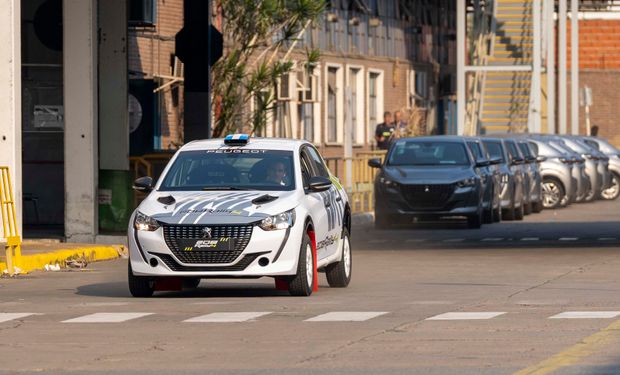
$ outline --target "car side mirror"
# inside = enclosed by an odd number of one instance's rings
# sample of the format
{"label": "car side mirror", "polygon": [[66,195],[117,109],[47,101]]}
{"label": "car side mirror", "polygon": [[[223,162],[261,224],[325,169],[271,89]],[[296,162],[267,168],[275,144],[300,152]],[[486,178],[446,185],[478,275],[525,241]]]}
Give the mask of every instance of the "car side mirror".
{"label": "car side mirror", "polygon": [[543,156],[540,156],[536,157],[536,160],[538,163],[543,162],[547,160],[547,157]]}
{"label": "car side mirror", "polygon": [[512,165],[520,165],[524,163],[524,159],[522,158],[513,158],[512,161]]}
{"label": "car side mirror", "polygon": [[380,159],[376,158],[374,158],[369,160],[368,161],[368,165],[372,168],[380,168],[382,167],[382,163]]}
{"label": "car side mirror", "polygon": [[489,160],[484,159],[476,162],[476,167],[485,167],[490,165],[491,164]]}
{"label": "car side mirror", "polygon": [[313,192],[320,192],[328,190],[332,185],[332,181],[328,178],[321,176],[312,176],[309,182],[309,189]]}
{"label": "car side mirror", "polygon": [[153,189],[153,180],[152,178],[147,176],[148,177],[141,177],[135,180],[132,187],[135,191],[143,192],[144,193],[148,193],[152,191]]}
{"label": "car side mirror", "polygon": [[526,158],[526,162],[528,163],[532,163],[537,162],[537,158],[532,156],[530,156]]}
{"label": "car side mirror", "polygon": [[493,165],[497,165],[502,163],[502,159],[500,158],[493,158],[490,160],[490,164]]}

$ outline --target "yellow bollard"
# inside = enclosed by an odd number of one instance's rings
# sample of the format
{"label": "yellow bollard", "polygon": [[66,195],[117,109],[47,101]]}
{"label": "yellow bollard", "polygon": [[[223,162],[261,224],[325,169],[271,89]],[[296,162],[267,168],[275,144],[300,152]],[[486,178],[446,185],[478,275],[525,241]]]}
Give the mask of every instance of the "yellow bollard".
{"label": "yellow bollard", "polygon": [[21,256],[21,239],[19,235],[11,181],[8,167],[0,166],[0,214],[2,221],[2,237],[0,237],[0,242],[5,248],[7,269],[10,276],[15,274],[15,264]]}

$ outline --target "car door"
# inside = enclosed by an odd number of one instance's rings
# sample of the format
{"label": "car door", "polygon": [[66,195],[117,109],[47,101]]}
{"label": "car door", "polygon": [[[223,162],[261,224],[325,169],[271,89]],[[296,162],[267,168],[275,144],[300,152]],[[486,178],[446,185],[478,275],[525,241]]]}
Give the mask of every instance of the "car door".
{"label": "car door", "polygon": [[311,216],[314,229],[317,248],[317,258],[322,259],[325,255],[327,251],[325,247],[326,240],[329,234],[329,226],[327,210],[323,192],[314,192],[309,190],[309,182],[311,177],[316,175],[311,158],[308,154],[305,148],[301,152],[300,157],[301,171],[305,194],[305,200],[304,204],[307,208]]}
{"label": "car door", "polygon": [[[492,183],[492,173],[489,166],[478,167],[474,166],[476,173],[480,176],[482,184],[482,190],[484,193],[483,198],[485,207],[489,203],[492,197],[492,191],[491,193]],[[488,161],[488,157],[484,154],[478,142],[474,141],[467,141],[467,144],[473,156],[476,163],[486,161]]]}
{"label": "car door", "polygon": [[[322,252],[319,252],[319,259],[333,255],[338,251],[339,245],[339,240],[341,236],[344,211],[344,201],[336,185],[333,184],[328,190],[317,194],[320,194],[324,203],[324,209],[326,214],[327,224],[327,236],[322,240],[317,239],[317,248],[321,248]],[[322,158],[316,149],[311,146],[307,146],[305,150],[310,160],[314,175],[328,178],[333,180]]]}

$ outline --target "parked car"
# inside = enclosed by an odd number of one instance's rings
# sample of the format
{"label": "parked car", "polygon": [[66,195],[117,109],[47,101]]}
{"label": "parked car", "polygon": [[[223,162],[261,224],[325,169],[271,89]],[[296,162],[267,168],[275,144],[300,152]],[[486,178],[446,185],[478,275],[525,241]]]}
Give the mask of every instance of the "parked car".
{"label": "parked car", "polygon": [[611,186],[612,181],[612,177],[609,166],[610,162],[610,158],[599,150],[586,142],[582,136],[565,136],[576,143],[580,146],[585,148],[587,154],[581,155],[584,157],[593,159],[597,164],[597,169],[598,175],[601,181],[601,189],[596,192],[596,199],[602,199],[603,192]]}
{"label": "parked car", "polygon": [[502,211],[502,219],[509,220],[522,220],[524,215],[523,205],[524,207],[524,175],[522,165],[525,161],[516,148],[516,153],[510,153],[505,139],[501,138],[484,137],[483,142],[492,157],[501,160],[500,168],[502,179],[502,189],[500,194]]}
{"label": "parked car", "polygon": [[370,159],[369,166],[380,169],[375,180],[375,227],[382,229],[388,227],[391,223],[408,222],[415,218],[424,219],[450,217],[466,217],[469,228],[479,228],[483,221],[484,207],[490,204],[485,196],[481,176],[477,170],[488,165],[488,161],[477,163],[469,150],[463,137],[451,136],[431,136],[433,137],[403,138],[392,143],[383,163],[378,159]]}
{"label": "parked car", "polygon": [[542,187],[543,207],[546,209],[553,209],[562,206],[562,202],[567,202],[569,192],[573,190],[573,186],[577,181],[573,179],[572,173],[573,169],[573,164],[567,157],[566,153],[552,146],[548,143],[538,138],[529,137],[528,141],[534,154],[539,162],[542,181]]}
{"label": "parked car", "polygon": [[[481,165],[478,167],[478,173],[481,177],[484,191],[486,204],[484,210],[483,222],[488,224],[501,221],[501,207],[500,203],[501,181],[501,174],[499,165],[502,159],[496,158],[491,158],[486,148],[479,137],[468,137],[466,140],[468,146],[475,159],[477,165]],[[488,163],[488,165],[483,165]]]}
{"label": "parked car", "polygon": [[201,278],[274,277],[287,284],[291,295],[307,296],[312,293],[316,268],[325,270],[329,286],[346,288],[351,278],[350,209],[346,192],[335,177],[331,175],[319,153],[310,142],[285,139],[250,139],[242,134],[219,139],[190,142],[182,147],[169,162],[158,182],[154,185],[150,176],[135,180],[134,189],[150,193],[131,216],[128,232],[129,251],[128,280],[130,293],[138,298],[151,296],[160,280],[171,277],[183,280],[186,285],[197,286]]}
{"label": "parked car", "polygon": [[602,161],[597,156],[592,153],[590,148],[570,137],[565,136],[561,137],[557,136],[558,140],[562,142],[567,147],[576,153],[585,160],[586,172],[590,179],[591,184],[591,188],[583,201],[589,202],[599,198],[604,186],[606,172]]}
{"label": "parked car", "polygon": [[583,137],[584,142],[603,153],[609,158],[609,163],[608,167],[610,171],[611,175],[609,187],[601,193],[602,199],[611,200],[617,199],[620,194],[620,151],[606,140],[596,137]]}
{"label": "parked car", "polygon": [[535,137],[550,146],[558,150],[562,153],[562,157],[561,161],[570,165],[571,173],[571,184],[567,187],[565,199],[561,203],[562,206],[577,202],[578,203],[586,200],[591,189],[591,178],[586,168],[585,159],[580,155],[565,144],[559,136],[551,135],[539,135]]}
{"label": "parked car", "polygon": [[536,213],[541,212],[543,208],[542,197],[542,180],[538,158],[533,152],[529,143],[526,139],[518,138],[516,140],[519,148],[525,159],[525,164],[528,170],[527,175],[529,189],[528,194],[530,198],[530,205],[525,207],[525,213],[528,215],[529,211]]}

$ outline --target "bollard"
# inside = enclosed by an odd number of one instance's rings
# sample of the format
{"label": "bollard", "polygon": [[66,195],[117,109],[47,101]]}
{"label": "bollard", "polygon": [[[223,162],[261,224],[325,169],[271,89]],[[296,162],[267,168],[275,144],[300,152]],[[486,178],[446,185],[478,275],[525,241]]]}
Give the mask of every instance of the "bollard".
{"label": "bollard", "polygon": [[15,264],[19,259],[21,255],[21,239],[18,232],[17,219],[16,215],[10,175],[8,167],[0,166],[0,216],[2,220],[2,237],[0,237],[0,243],[5,247],[6,261],[8,272],[11,276],[15,274]]}

